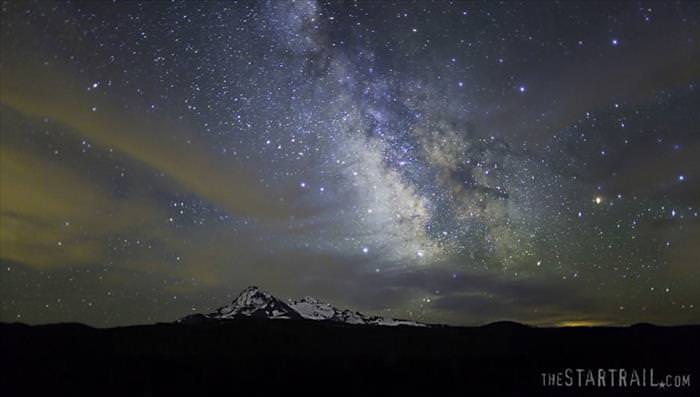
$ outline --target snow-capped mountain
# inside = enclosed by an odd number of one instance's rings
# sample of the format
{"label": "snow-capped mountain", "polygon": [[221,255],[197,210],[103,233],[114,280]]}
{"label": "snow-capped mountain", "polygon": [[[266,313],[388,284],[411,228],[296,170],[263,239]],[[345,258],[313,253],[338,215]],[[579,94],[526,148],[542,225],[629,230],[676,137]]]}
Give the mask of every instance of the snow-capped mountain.
{"label": "snow-capped mountain", "polygon": [[354,312],[346,309],[340,310],[329,304],[321,302],[311,297],[306,297],[286,303],[254,286],[250,286],[243,290],[231,304],[221,307],[213,313],[205,315],[199,314],[191,315],[177,321],[181,323],[188,323],[212,320],[224,320],[249,317],[273,319],[303,319],[319,321],[329,321],[360,325],[404,326],[427,326],[423,324],[407,320],[401,320],[376,316],[368,316],[358,312]]}
{"label": "snow-capped mountain", "polygon": [[284,302],[265,292],[254,286],[249,286],[241,292],[237,298],[230,304],[220,308],[214,313],[207,316],[218,319],[232,319],[242,317],[256,317],[274,319],[290,319],[301,318],[300,314]]}

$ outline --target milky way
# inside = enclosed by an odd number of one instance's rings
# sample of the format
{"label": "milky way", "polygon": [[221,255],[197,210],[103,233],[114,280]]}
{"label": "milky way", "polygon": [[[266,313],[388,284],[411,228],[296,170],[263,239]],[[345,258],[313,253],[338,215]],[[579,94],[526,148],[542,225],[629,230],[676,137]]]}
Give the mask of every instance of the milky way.
{"label": "milky way", "polygon": [[698,321],[700,170],[699,70],[700,10],[697,3],[602,3],[318,2],[306,1],[228,2],[2,3],[2,206],[0,236],[2,321],[76,321],[105,325],[166,321],[187,313],[220,307],[246,285],[255,284],[282,298],[307,295],[363,311],[427,321],[468,324],[507,319],[537,324],[622,324],[636,322],[681,323]]}

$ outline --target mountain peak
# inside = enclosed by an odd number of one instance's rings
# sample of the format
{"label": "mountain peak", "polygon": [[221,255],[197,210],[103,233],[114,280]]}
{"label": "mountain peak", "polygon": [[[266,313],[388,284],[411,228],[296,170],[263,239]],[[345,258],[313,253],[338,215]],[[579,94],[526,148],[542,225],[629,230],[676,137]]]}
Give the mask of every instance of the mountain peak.
{"label": "mountain peak", "polygon": [[267,300],[273,297],[269,294],[261,290],[256,286],[248,286],[242,291],[234,301],[240,305],[244,305],[255,304],[255,302],[262,300]]}
{"label": "mountain peak", "polygon": [[208,316],[219,319],[231,319],[241,317],[256,317],[276,319],[283,319],[300,318],[299,314],[285,303],[268,293],[261,290],[255,286],[249,286],[243,290],[231,304],[220,308],[214,313]]}

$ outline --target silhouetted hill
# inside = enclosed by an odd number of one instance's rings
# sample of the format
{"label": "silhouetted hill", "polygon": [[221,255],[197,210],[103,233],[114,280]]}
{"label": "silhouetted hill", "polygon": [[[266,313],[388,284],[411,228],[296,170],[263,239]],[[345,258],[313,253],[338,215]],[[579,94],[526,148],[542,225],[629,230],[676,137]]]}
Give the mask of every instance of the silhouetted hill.
{"label": "silhouetted hill", "polygon": [[512,321],[496,321],[498,322],[489,323],[481,327],[484,328],[492,328],[511,329],[515,329],[528,328],[529,326],[516,322]]}
{"label": "silhouetted hill", "polygon": [[[386,327],[295,319],[279,320],[246,318],[230,320],[147,325],[102,329],[76,324],[29,326],[21,324],[0,324],[0,345],[3,367],[0,373],[0,394],[5,395],[31,395],[41,392],[57,395],[117,395],[210,394],[219,390],[234,396],[253,386],[259,395],[270,395],[274,387],[290,392],[333,394],[354,392],[359,396],[376,394],[443,395],[640,395],[697,395],[700,326],[662,327],[641,326],[618,328],[536,328],[510,322],[500,322],[481,327]],[[651,387],[648,371],[645,387],[581,387],[544,385],[543,373],[555,373],[568,369],[599,369],[654,370],[657,386]],[[690,386],[659,390],[658,383],[665,374],[690,374]]]}

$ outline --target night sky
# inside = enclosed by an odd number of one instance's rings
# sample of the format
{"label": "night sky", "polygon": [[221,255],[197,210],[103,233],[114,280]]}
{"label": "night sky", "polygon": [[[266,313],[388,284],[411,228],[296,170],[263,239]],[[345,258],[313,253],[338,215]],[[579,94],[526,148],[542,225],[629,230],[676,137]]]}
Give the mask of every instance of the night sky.
{"label": "night sky", "polygon": [[0,278],[0,320],[33,323],[75,321],[101,326],[170,321],[194,312],[208,312],[229,302],[244,287],[254,284],[282,299],[308,296],[366,313],[465,326],[506,319],[541,325],[658,323],[673,324],[700,322],[700,2],[500,2],[278,1],[263,2],[2,1],[1,5]]}

